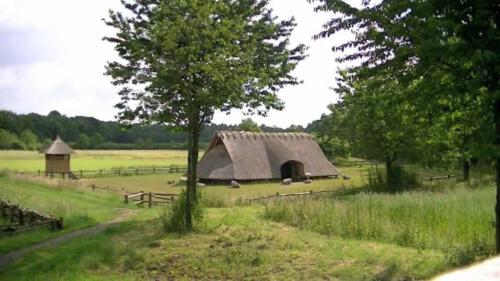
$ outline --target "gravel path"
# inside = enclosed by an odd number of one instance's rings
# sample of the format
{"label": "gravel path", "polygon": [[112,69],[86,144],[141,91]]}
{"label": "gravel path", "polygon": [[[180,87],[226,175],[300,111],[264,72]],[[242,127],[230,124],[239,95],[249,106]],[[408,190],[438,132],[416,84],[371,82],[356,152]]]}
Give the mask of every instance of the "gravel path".
{"label": "gravel path", "polygon": [[49,247],[54,247],[71,240],[84,236],[88,236],[97,234],[102,232],[114,225],[118,224],[126,220],[135,213],[133,210],[126,209],[122,209],[119,216],[109,222],[105,223],[92,227],[75,231],[68,233],[56,238],[50,239],[44,242],[30,246],[26,248],[14,251],[0,256],[0,268],[4,267],[9,264],[18,259],[36,250]]}

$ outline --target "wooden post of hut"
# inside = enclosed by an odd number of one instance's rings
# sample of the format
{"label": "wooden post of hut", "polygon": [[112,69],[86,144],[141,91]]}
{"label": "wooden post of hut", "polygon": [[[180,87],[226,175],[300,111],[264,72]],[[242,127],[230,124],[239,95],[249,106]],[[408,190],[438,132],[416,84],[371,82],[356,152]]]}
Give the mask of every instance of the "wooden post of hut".
{"label": "wooden post of hut", "polygon": [[64,175],[71,172],[70,163],[70,155],[74,152],[58,135],[51,145],[44,151],[46,162],[45,168],[46,174],[60,173]]}

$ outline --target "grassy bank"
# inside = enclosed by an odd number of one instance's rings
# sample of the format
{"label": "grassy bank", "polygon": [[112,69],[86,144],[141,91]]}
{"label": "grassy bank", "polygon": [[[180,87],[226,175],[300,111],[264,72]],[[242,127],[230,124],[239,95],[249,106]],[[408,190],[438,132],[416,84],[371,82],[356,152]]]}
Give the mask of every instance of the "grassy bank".
{"label": "grassy bank", "polygon": [[54,186],[33,182],[29,182],[4,176],[0,177],[0,198],[19,204],[24,207],[36,210],[45,213],[64,218],[64,230],[56,232],[45,230],[30,232],[8,237],[4,237],[0,239],[0,254],[24,247],[35,243],[73,230],[90,226],[113,219],[119,212],[119,208],[125,208],[117,195],[109,192],[93,192],[86,188],[81,188],[73,186]]}
{"label": "grassy bank", "polygon": [[366,242],[326,236],[276,223],[271,222],[262,218],[263,207],[258,206],[208,209],[205,225],[196,232],[184,235],[163,233],[159,219],[155,219],[144,222],[136,221],[123,224],[100,235],[88,238],[83,241],[73,241],[58,249],[48,249],[36,252],[9,268],[0,272],[6,280],[122,280],[325,280],[419,280],[428,278],[444,270],[447,266],[444,255],[439,251],[410,249],[394,245]]}
{"label": "grassy bank", "polygon": [[297,199],[292,202],[288,201],[275,201],[268,204],[265,211],[266,218],[323,234],[356,239],[382,242],[423,249],[434,249],[446,252],[450,255],[450,259],[457,264],[466,263],[494,252],[494,207],[495,189],[490,186],[486,188],[474,189],[467,188],[451,189],[440,192],[408,192],[397,194],[375,194],[365,193],[337,198],[309,199]]}

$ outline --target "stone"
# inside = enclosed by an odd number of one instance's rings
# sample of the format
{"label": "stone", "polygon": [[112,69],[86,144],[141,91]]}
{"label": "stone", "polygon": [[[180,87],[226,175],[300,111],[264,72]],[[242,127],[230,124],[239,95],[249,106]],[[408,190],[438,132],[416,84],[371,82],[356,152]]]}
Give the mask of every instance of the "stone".
{"label": "stone", "polygon": [[240,188],[240,184],[237,182],[233,180],[231,182],[231,186],[234,188]]}

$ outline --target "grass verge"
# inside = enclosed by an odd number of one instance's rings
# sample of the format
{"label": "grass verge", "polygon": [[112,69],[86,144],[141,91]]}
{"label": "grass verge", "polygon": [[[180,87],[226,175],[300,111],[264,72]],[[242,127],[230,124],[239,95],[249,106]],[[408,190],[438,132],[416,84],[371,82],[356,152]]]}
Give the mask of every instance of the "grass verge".
{"label": "grass verge", "polygon": [[494,247],[494,207],[495,189],[490,186],[486,188],[474,189],[467,188],[449,189],[439,192],[417,191],[394,194],[383,194],[365,193],[335,198],[324,198],[316,200],[308,198],[303,198],[290,201],[272,201],[265,207],[265,217],[274,221],[324,234],[348,238],[381,242],[422,249],[433,249],[442,251],[448,254],[450,262],[457,265],[471,262],[485,257],[493,253]]}
{"label": "grass verge", "polygon": [[4,176],[0,178],[0,198],[19,204],[24,207],[36,210],[45,213],[64,218],[64,231],[53,232],[46,230],[38,230],[31,232],[22,233],[17,235],[0,238],[0,255],[35,243],[53,237],[78,229],[87,227],[111,220],[119,213],[119,209],[124,207],[117,195],[109,192],[89,191],[89,189],[67,186],[51,186],[33,182],[29,182]]}
{"label": "grass verge", "polygon": [[428,278],[447,268],[444,254],[438,251],[410,249],[399,246],[331,237],[269,221],[262,217],[263,207],[259,206],[208,209],[206,224],[196,232],[182,235],[178,234],[164,234],[159,218],[146,221],[127,222],[104,233],[81,241],[73,241],[60,248],[39,251],[0,272],[6,280],[149,280],[354,280],[418,280]]}

